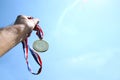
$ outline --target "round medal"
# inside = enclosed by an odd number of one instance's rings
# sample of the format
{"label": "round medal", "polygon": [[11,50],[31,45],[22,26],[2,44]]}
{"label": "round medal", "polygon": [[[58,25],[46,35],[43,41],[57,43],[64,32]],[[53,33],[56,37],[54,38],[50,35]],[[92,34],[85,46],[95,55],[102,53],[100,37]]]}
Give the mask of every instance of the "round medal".
{"label": "round medal", "polygon": [[47,42],[43,40],[36,40],[33,44],[33,49],[37,51],[38,52],[43,52],[47,51],[49,46]]}

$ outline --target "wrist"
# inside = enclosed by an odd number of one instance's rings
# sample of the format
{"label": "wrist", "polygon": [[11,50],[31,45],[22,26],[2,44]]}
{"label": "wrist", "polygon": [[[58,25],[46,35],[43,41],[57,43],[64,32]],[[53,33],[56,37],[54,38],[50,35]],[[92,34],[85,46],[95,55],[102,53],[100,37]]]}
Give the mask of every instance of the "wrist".
{"label": "wrist", "polygon": [[32,29],[31,29],[25,25],[23,24],[17,24],[15,25],[14,26],[15,30],[16,28],[16,32],[14,32],[18,35],[18,39],[20,42],[27,38],[28,36],[32,31]]}

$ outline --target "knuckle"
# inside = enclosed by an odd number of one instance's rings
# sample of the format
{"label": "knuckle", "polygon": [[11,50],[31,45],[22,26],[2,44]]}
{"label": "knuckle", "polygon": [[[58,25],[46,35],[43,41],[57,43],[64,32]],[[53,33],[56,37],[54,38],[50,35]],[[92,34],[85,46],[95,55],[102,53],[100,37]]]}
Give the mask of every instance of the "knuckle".
{"label": "knuckle", "polygon": [[39,21],[37,21],[37,24],[39,24]]}
{"label": "knuckle", "polygon": [[23,17],[22,16],[22,15],[18,15],[17,18]]}
{"label": "knuckle", "polygon": [[23,19],[21,18],[26,19],[28,18],[24,15],[18,15],[17,18]]}

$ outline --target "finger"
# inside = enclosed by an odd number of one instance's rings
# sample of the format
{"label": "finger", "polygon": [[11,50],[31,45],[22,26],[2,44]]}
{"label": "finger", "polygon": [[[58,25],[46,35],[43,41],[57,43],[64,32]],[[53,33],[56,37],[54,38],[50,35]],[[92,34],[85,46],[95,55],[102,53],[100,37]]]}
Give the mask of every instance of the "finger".
{"label": "finger", "polygon": [[39,19],[37,18],[33,18],[32,20],[34,23],[34,25],[37,25],[39,23]]}
{"label": "finger", "polygon": [[34,18],[32,16],[28,16],[22,15],[18,15],[17,19],[18,18],[19,19],[23,19]]}
{"label": "finger", "polygon": [[27,19],[27,16],[23,15],[18,15],[16,20],[15,21],[14,25],[15,24],[20,24],[22,20],[23,22],[23,19]]}

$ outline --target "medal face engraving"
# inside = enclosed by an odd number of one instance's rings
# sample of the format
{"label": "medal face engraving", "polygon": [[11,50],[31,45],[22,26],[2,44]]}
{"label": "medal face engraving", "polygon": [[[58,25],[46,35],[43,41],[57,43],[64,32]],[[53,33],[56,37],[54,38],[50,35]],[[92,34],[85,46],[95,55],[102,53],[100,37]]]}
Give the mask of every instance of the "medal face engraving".
{"label": "medal face engraving", "polygon": [[43,52],[47,51],[49,46],[47,42],[43,40],[36,40],[33,44],[33,49],[37,51],[38,52]]}

